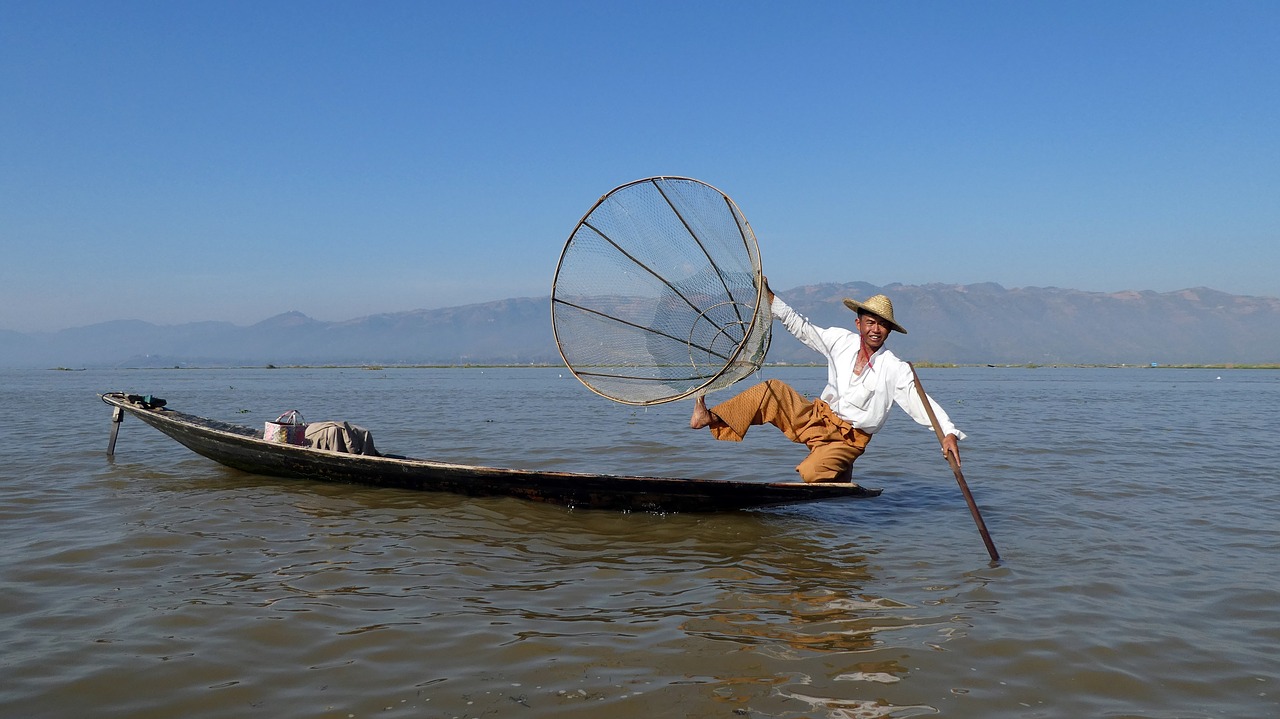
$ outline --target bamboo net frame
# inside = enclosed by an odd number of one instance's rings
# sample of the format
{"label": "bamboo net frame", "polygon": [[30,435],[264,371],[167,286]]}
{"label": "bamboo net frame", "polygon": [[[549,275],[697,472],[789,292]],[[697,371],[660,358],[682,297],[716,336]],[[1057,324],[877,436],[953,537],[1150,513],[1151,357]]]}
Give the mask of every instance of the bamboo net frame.
{"label": "bamboo net frame", "polygon": [[772,317],[763,293],[763,277],[757,240],[739,207],[719,189],[692,178],[659,176],[622,184],[601,197],[575,226],[560,256],[552,288],[552,319],[557,347],[567,367],[593,392],[623,404],[646,405],[668,402],[724,388],[758,371],[769,346]]}

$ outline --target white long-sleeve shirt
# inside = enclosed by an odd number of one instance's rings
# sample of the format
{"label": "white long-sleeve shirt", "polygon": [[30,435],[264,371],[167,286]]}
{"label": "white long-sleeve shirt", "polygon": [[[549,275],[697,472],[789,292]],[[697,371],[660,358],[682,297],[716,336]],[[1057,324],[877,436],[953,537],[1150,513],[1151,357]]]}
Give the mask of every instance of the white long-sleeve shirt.
{"label": "white long-sleeve shirt", "polygon": [[[823,328],[815,326],[775,295],[771,308],[773,315],[802,343],[824,355],[828,362],[828,381],[820,396],[838,416],[846,420],[854,427],[873,434],[883,427],[892,404],[896,403],[918,423],[929,428],[932,424],[916,389],[911,367],[883,346],[871,355],[868,365],[859,376],[853,371],[861,345],[860,334],[843,328]],[[956,428],[946,413],[933,399],[928,399],[944,434],[955,434],[958,440],[966,436]]]}

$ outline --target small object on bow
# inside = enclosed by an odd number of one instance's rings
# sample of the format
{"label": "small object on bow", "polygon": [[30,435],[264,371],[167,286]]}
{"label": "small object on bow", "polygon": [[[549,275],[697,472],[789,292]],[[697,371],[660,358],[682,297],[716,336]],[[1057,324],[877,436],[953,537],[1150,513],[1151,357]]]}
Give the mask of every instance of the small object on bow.
{"label": "small object on bow", "polygon": [[150,395],[135,395],[131,394],[126,396],[126,399],[132,403],[141,405],[144,409],[156,409],[163,408],[166,404],[166,400]]}
{"label": "small object on bow", "polygon": [[266,441],[283,444],[302,445],[306,444],[305,434],[307,426],[300,412],[295,409],[283,413],[273,421],[266,422],[264,428],[264,437]]}

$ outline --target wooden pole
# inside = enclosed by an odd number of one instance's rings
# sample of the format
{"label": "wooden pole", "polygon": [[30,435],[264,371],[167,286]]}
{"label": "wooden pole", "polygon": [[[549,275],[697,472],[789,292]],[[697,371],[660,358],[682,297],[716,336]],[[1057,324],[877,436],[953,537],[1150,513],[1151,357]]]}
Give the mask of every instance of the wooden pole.
{"label": "wooden pole", "polygon": [[[992,561],[999,561],[999,554],[992,540],[976,503],[963,476],[958,459],[950,453],[946,453],[944,444],[944,453],[965,499]],[[920,382],[913,365],[908,363],[911,368],[917,392],[923,404],[940,443],[944,443],[945,436],[927,395]]]}
{"label": "wooden pole", "polygon": [[115,407],[113,411],[112,420],[112,429],[109,444],[107,451],[107,456],[113,456],[119,430],[123,417],[123,409],[119,407]]}

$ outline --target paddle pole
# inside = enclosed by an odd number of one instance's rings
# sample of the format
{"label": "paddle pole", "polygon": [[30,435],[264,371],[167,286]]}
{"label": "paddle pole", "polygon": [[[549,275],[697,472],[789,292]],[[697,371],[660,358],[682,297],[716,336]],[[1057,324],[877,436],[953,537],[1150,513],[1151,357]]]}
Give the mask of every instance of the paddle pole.
{"label": "paddle pole", "polygon": [[972,515],[992,561],[999,561],[999,554],[992,540],[976,503],[962,474],[958,457],[945,451],[945,436],[927,395],[920,382],[913,365],[907,363],[911,368],[916,389],[930,420],[939,441],[943,446],[944,455],[947,459]]}

